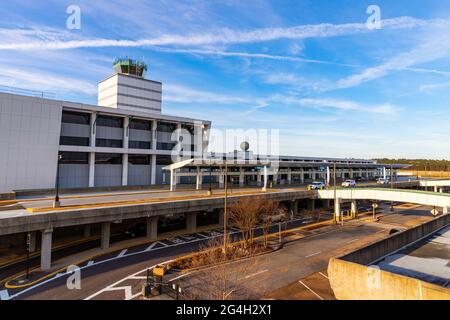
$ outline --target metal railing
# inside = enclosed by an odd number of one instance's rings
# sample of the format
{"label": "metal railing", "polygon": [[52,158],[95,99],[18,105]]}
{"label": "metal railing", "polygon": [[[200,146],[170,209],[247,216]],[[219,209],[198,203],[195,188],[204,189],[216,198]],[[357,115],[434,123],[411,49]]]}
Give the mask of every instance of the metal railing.
{"label": "metal railing", "polygon": [[15,87],[0,85],[0,92],[12,94],[23,95],[32,97],[36,97],[46,99],[56,99],[57,97],[56,93],[47,92],[43,91],[33,90]]}

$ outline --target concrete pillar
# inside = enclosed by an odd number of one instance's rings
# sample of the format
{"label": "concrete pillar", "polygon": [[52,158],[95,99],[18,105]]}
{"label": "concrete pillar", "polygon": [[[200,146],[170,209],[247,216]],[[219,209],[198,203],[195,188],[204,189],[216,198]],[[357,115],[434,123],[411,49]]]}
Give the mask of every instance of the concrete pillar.
{"label": "concrete pillar", "polygon": [[336,198],[334,205],[335,216],[337,221],[340,219],[341,210],[340,208],[341,200],[340,198]]}
{"label": "concrete pillar", "polygon": [[242,167],[240,167],[239,176],[239,186],[242,187],[244,186],[245,178],[244,172]]}
{"label": "concrete pillar", "polygon": [[158,217],[150,217],[147,219],[146,232],[146,237],[151,240],[157,240],[158,232]]}
{"label": "concrete pillar", "polygon": [[103,222],[101,226],[101,248],[104,249],[108,249],[110,244],[110,233],[111,223],[109,222]]}
{"label": "concrete pillar", "polygon": [[298,200],[294,200],[290,202],[290,215],[291,219],[293,219],[295,215],[299,214],[298,213],[298,206],[299,202]]}
{"label": "concrete pillar", "polygon": [[96,113],[92,113],[91,115],[90,122],[90,145],[91,147],[95,147],[96,143],[96,123],[97,115]]}
{"label": "concrete pillar", "polygon": [[331,175],[330,168],[328,165],[326,168],[326,185],[330,185],[331,181]]}
{"label": "concrete pillar", "polygon": [[325,210],[329,210],[330,208],[330,199],[324,199],[322,200],[323,202],[323,207]]}
{"label": "concrete pillar", "polygon": [[383,179],[386,179],[387,175],[386,171],[386,167],[383,167]]}
{"label": "concrete pillar", "polygon": [[264,166],[263,171],[263,175],[264,179],[263,180],[263,191],[266,191],[267,190],[268,176],[267,166]]}
{"label": "concrete pillar", "polygon": [[89,155],[89,187],[94,187],[95,185],[95,154],[94,152],[90,152]]}
{"label": "concrete pillar", "polygon": [[176,179],[176,170],[170,170],[170,191],[176,191],[177,180]]}
{"label": "concrete pillar", "polygon": [[196,222],[197,214],[196,212],[189,212],[191,213],[186,213],[186,228],[188,232],[192,233],[196,232],[197,224]]}
{"label": "concrete pillar", "polygon": [[449,213],[449,207],[443,207],[443,213],[444,215]]}
{"label": "concrete pillar", "polygon": [[352,217],[356,217],[358,212],[357,211],[357,202],[356,200],[352,200],[351,203],[351,215]]}
{"label": "concrete pillar", "polygon": [[41,252],[41,270],[44,271],[49,271],[51,268],[52,239],[52,235],[53,229],[47,229],[42,231]]}
{"label": "concrete pillar", "polygon": [[290,168],[288,168],[287,177],[287,181],[289,185],[292,184],[292,172]]}
{"label": "concrete pillar", "polygon": [[155,151],[157,150],[157,120],[152,120],[152,150]]}
{"label": "concrete pillar", "polygon": [[196,184],[196,190],[201,190],[202,188],[202,180],[203,178],[202,173],[200,169],[200,167],[197,167]]}
{"label": "concrete pillar", "polygon": [[315,200],[313,199],[308,199],[307,202],[307,210],[311,211],[315,210]]}
{"label": "concrete pillar", "polygon": [[127,186],[128,184],[128,154],[123,154],[122,157],[122,186]]}
{"label": "concrete pillar", "polygon": [[223,209],[219,209],[218,213],[219,221],[219,225],[223,226],[224,224],[224,211]]}
{"label": "concrete pillar", "polygon": [[123,148],[128,149],[129,143],[129,124],[130,120],[129,117],[125,117],[124,119],[123,126]]}
{"label": "concrete pillar", "polygon": [[31,231],[30,233],[29,231],[30,237],[30,246],[29,248],[30,252],[35,252],[36,250],[36,242],[37,232],[35,231]]}
{"label": "concrete pillar", "polygon": [[91,224],[88,224],[84,226],[84,238],[89,238],[91,235]]}
{"label": "concrete pillar", "polygon": [[303,184],[305,180],[305,174],[303,170],[303,168],[300,174],[300,182]]}
{"label": "concrete pillar", "polygon": [[313,181],[316,180],[316,173],[314,169],[312,170],[311,171],[311,176]]}
{"label": "concrete pillar", "polygon": [[438,191],[438,187],[436,186],[434,186],[434,192],[437,193]]}
{"label": "concrete pillar", "polygon": [[154,185],[156,184],[156,155],[154,154],[152,155],[151,156],[151,184]]}
{"label": "concrete pillar", "polygon": [[220,170],[219,177],[219,188],[223,188],[224,186],[224,172],[221,168]]}

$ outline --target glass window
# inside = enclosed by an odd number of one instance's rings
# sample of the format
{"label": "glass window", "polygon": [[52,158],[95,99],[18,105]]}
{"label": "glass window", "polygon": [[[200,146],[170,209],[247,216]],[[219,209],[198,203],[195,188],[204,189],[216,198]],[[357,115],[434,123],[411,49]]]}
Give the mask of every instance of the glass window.
{"label": "glass window", "polygon": [[145,141],[131,141],[130,139],[129,144],[129,148],[132,149],[150,149],[151,147],[151,142]]}
{"label": "glass window", "polygon": [[150,165],[150,156],[148,155],[133,155],[129,154],[128,156],[128,160],[130,164],[139,165]]}
{"label": "glass window", "polygon": [[107,139],[103,139],[97,138],[96,141],[96,146],[99,147],[104,147],[117,148],[121,148],[123,147],[123,143],[122,140]]}
{"label": "glass window", "polygon": [[171,133],[175,131],[177,127],[178,126],[174,123],[162,122],[158,122],[157,127],[157,131],[162,132],[166,132]]}
{"label": "glass window", "polygon": [[62,122],[65,123],[81,124],[86,125],[90,125],[90,114],[76,112],[70,111],[63,111],[62,114]]}
{"label": "glass window", "polygon": [[64,145],[81,146],[89,146],[90,138],[88,137],[79,137],[65,136],[61,136],[60,139],[60,145]]}
{"label": "glass window", "polygon": [[122,164],[122,156],[121,154],[101,153],[96,153],[95,158],[95,163],[98,164]]}
{"label": "glass window", "polygon": [[59,155],[63,156],[60,160],[61,165],[62,164],[88,164],[88,153],[78,152],[59,152]]}
{"label": "glass window", "polygon": [[123,118],[119,118],[110,116],[102,115],[98,115],[97,118],[96,125],[101,126],[110,127],[123,128]]}
{"label": "glass window", "polygon": [[137,119],[131,119],[130,121],[129,128],[131,129],[140,130],[151,131],[151,122],[149,121]]}

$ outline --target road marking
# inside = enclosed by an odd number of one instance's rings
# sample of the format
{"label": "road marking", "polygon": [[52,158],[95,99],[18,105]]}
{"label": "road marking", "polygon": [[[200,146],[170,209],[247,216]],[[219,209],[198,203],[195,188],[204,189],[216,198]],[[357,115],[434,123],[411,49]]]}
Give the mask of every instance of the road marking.
{"label": "road marking", "polygon": [[375,233],[377,234],[386,232],[385,231],[385,230],[381,230],[377,232]]}
{"label": "road marking", "polygon": [[304,283],[300,280],[299,281],[300,285],[301,284],[311,292],[317,297],[321,300],[325,300],[323,298],[310,288]]}
{"label": "road marking", "polygon": [[147,278],[147,276],[132,276],[128,279],[135,280],[146,280]]}
{"label": "road marking", "polygon": [[[164,247],[168,247],[169,245],[163,242],[159,241],[157,241],[157,243],[163,245]],[[179,244],[174,244],[177,245]]]}
{"label": "road marking", "polygon": [[86,266],[88,267],[93,265],[94,263],[93,259],[92,261],[91,259],[87,264]]}
{"label": "road marking", "polygon": [[321,272],[318,273],[327,279],[329,279],[326,275]]}
{"label": "road marking", "polygon": [[123,257],[127,251],[129,249],[124,249],[117,255],[118,259],[119,257]]}
{"label": "road marking", "polygon": [[147,252],[153,249],[153,247],[159,242],[154,242],[148,246],[144,251],[145,252]]}
{"label": "road marking", "polygon": [[307,258],[308,258],[319,254],[323,252],[320,251],[306,256],[304,257]]}
{"label": "road marking", "polygon": [[142,292],[139,292],[135,294],[130,297],[128,298],[130,299],[124,299],[127,300],[131,300],[136,298],[142,294]]}
{"label": "road marking", "polygon": [[1,290],[0,293],[0,300],[9,300],[9,297],[8,290]]}
{"label": "road marking", "polygon": [[198,235],[204,238],[209,238],[209,237],[201,233],[197,233],[196,235]]}
{"label": "road marking", "polygon": [[354,239],[352,240],[347,242],[347,244],[360,240],[358,239]]}
{"label": "road marking", "polygon": [[262,270],[258,272],[245,276],[245,279],[247,279],[258,275],[264,273],[268,271],[267,268],[266,270]]}

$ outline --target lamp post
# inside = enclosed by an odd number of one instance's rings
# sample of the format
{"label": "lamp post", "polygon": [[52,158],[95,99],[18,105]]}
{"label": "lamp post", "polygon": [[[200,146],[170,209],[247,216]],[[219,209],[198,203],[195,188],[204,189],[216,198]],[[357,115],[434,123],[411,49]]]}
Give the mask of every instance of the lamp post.
{"label": "lamp post", "polygon": [[337,194],[336,176],[336,162],[334,162],[333,165],[333,179],[334,197],[334,210],[335,212],[333,216],[334,216],[334,221],[335,223],[339,222],[336,220],[338,219],[336,214],[337,214],[336,210]]}
{"label": "lamp post", "polygon": [[211,195],[212,195],[212,171],[211,160],[210,158],[209,165],[210,163],[209,174],[209,189],[208,194]]}
{"label": "lamp post", "polygon": [[[391,164],[390,171],[391,188],[391,190],[394,189],[393,174],[393,164]],[[393,200],[392,202],[391,200],[391,206],[390,211],[393,212],[394,212]]]}
{"label": "lamp post", "polygon": [[54,203],[54,208],[56,208],[60,206],[59,189],[59,180],[60,162],[61,158],[62,160],[62,156],[60,153],[58,156],[57,164],[56,181],[56,191]]}
{"label": "lamp post", "polygon": [[27,236],[27,240],[26,255],[27,253],[26,260],[26,278],[28,281],[29,277],[29,258],[31,247],[31,234],[32,233],[28,232]]}
{"label": "lamp post", "polygon": [[224,184],[225,182],[224,188],[225,186],[224,201],[224,228],[223,247],[223,251],[224,255],[226,255],[226,251],[227,231],[227,204],[228,186],[228,182],[227,184],[228,177],[228,173],[227,160],[225,160],[225,179]]}

